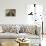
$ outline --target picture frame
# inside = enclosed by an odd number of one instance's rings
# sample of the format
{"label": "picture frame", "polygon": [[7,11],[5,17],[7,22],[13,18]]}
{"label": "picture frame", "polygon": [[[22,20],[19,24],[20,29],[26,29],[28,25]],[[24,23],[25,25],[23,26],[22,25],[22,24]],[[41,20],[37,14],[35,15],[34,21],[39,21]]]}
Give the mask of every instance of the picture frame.
{"label": "picture frame", "polygon": [[5,11],[5,15],[8,16],[16,16],[16,9],[6,9]]}

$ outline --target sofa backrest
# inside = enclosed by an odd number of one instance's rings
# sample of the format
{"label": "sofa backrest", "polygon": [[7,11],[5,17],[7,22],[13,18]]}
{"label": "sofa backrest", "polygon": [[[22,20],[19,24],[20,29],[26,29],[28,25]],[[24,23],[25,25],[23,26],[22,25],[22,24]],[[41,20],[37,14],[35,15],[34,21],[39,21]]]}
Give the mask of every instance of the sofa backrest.
{"label": "sofa backrest", "polygon": [[[7,33],[5,32],[14,33],[27,33],[35,35],[39,35],[40,33],[40,25],[39,27],[36,25],[29,25],[17,24],[1,24],[0,26],[0,30],[3,30],[2,31],[2,33]],[[1,32],[1,31],[0,31],[0,32]]]}

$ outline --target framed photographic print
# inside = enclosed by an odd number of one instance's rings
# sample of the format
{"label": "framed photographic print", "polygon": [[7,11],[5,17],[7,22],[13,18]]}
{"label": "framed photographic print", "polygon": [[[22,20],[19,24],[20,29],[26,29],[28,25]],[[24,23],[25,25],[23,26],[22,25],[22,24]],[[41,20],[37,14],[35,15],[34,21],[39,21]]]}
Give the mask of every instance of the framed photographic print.
{"label": "framed photographic print", "polygon": [[6,9],[5,11],[5,15],[8,16],[16,16],[16,9]]}

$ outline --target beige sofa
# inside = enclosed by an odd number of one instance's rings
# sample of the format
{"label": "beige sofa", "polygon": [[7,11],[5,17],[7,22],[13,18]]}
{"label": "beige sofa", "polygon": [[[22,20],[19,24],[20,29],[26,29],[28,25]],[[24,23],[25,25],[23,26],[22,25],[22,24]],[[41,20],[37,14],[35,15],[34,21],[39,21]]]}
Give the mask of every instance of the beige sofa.
{"label": "beige sofa", "polygon": [[40,26],[34,25],[29,25],[25,24],[27,25],[21,24],[0,24],[0,38],[24,38],[22,37],[29,38],[40,38]]}

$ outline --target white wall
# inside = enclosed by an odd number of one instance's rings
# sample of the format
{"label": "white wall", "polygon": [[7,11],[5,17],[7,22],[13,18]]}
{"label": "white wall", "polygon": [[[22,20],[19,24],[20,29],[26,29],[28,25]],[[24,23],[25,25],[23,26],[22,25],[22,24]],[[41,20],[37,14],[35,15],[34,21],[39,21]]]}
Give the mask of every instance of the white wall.
{"label": "white wall", "polygon": [[[26,24],[27,19],[27,15],[25,13],[26,6],[27,4],[31,4],[34,3],[34,0],[0,0],[0,25],[1,23],[6,24]],[[9,8],[13,9],[11,8],[16,9],[16,17],[6,17],[5,14],[5,9],[9,9]],[[39,0],[39,1],[42,5],[44,3],[45,5],[46,1],[44,0]],[[41,1],[42,1],[42,2],[41,3]]]}
{"label": "white wall", "polygon": [[[25,11],[27,4],[34,4],[34,1],[36,0],[0,0],[0,24],[26,24],[27,22],[27,16]],[[6,17],[5,14],[5,9],[10,9],[8,8],[12,9],[16,9],[16,16],[14,17]],[[45,9],[46,9],[46,0],[39,0],[39,3],[42,4]],[[44,28],[46,31],[46,26],[45,25],[46,23],[44,23]],[[46,21],[46,20],[45,19],[45,21]]]}
{"label": "white wall", "polygon": [[[7,24],[17,24],[15,23],[19,24],[23,24],[27,21],[25,21],[26,19],[26,15],[24,14],[25,10],[25,0],[0,0],[0,23]],[[16,17],[6,17],[5,14],[5,9],[10,9],[8,8],[12,9],[16,9]]]}

